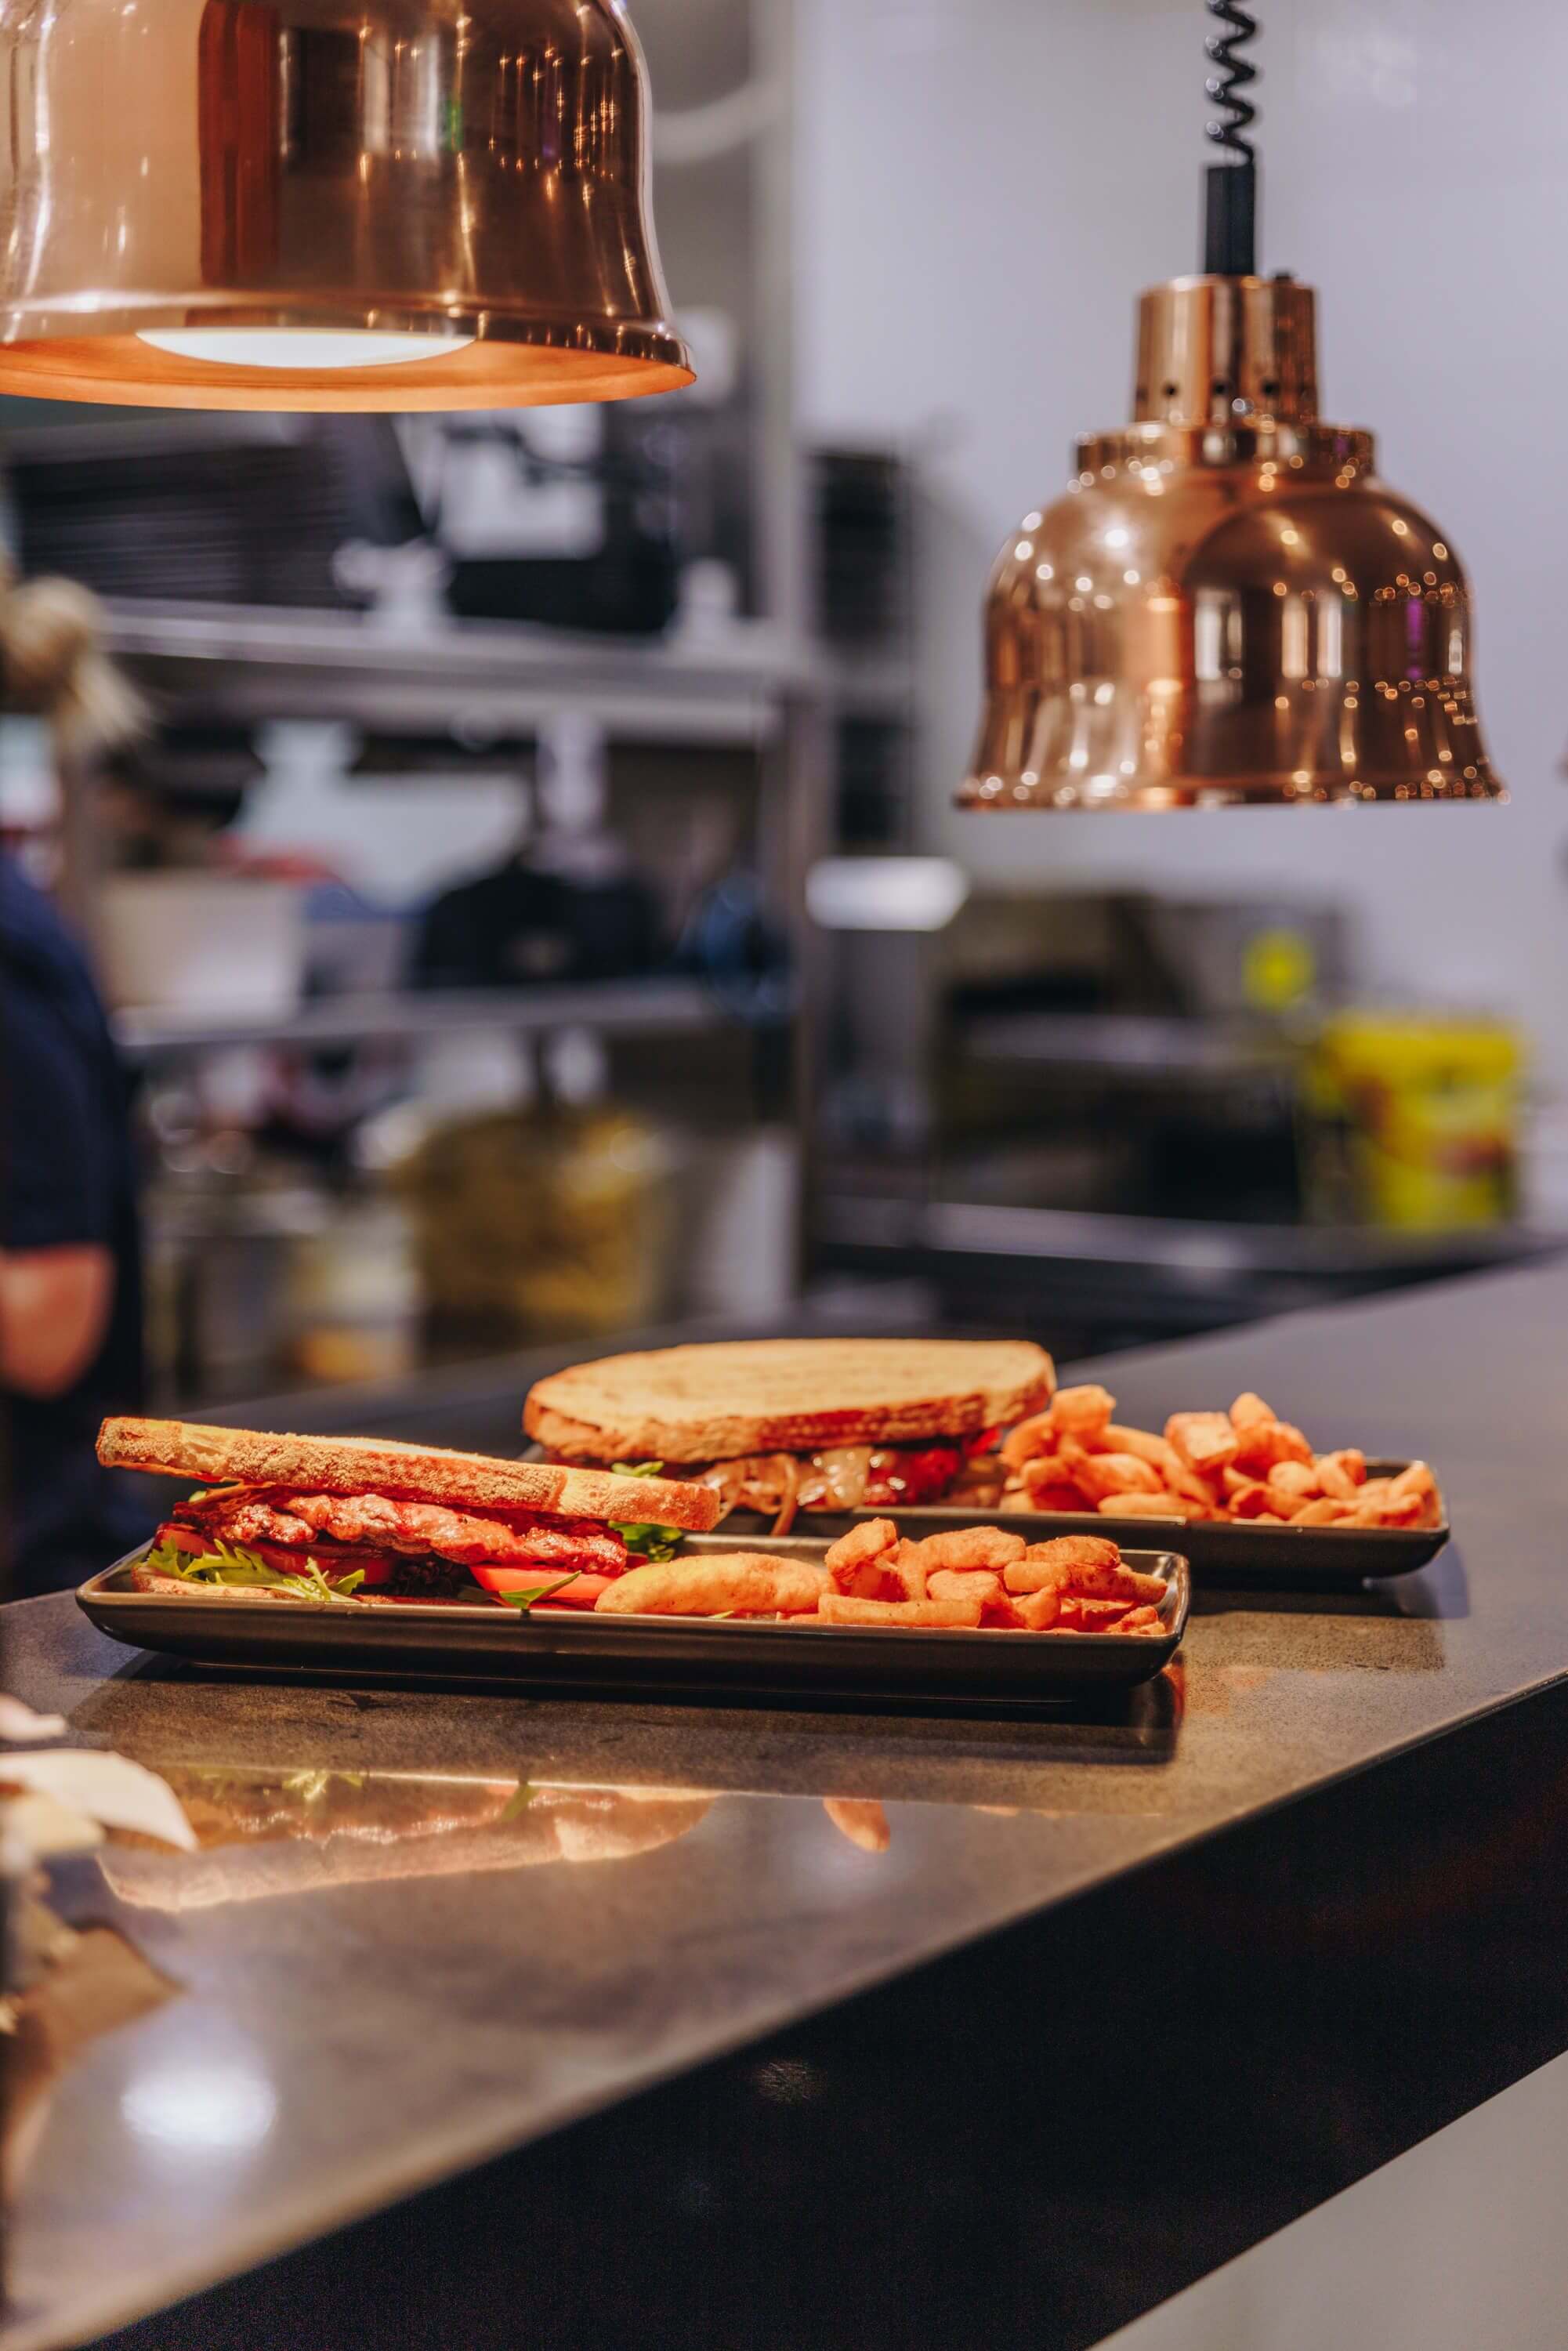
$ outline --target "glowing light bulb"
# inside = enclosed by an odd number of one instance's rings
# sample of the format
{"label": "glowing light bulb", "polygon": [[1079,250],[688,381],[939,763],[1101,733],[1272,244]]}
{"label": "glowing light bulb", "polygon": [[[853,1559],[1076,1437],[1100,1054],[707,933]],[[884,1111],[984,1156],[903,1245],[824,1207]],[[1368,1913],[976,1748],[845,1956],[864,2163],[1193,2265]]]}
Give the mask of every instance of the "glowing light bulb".
{"label": "glowing light bulb", "polygon": [[139,340],[176,358],[224,365],[301,371],[371,367],[430,360],[465,349],[476,339],[466,334],[303,329],[223,328],[142,331]]}

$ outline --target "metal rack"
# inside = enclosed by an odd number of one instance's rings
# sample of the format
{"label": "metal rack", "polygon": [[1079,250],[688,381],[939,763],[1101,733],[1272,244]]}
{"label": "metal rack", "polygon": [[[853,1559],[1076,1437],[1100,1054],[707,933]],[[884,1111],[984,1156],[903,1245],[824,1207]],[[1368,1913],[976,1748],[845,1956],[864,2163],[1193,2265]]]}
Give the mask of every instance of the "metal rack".
{"label": "metal rack", "polygon": [[977,1061],[1017,1068],[1087,1073],[1102,1083],[1125,1082],[1185,1087],[1196,1081],[1248,1082],[1290,1072],[1299,1055],[1299,1045],[1282,1028],[1158,1014],[1027,1012],[989,1015],[965,1024],[964,1049]]}
{"label": "metal rack", "polygon": [[337,996],[308,1003],[286,1017],[256,1020],[226,1020],[204,1024],[148,1011],[122,1012],[112,1021],[117,1043],[129,1059],[143,1062],[222,1049],[268,1045],[305,1049],[379,1041],[413,1040],[486,1029],[536,1037],[583,1027],[622,1037],[698,1033],[716,1027],[724,1015],[707,990],[695,981],[652,980],[541,987],[527,991],[462,990]]}
{"label": "metal rack", "polygon": [[[737,622],[702,643],[611,641],[529,626],[451,622],[400,632],[352,614],[141,602],[110,608],[108,646],[165,721],[244,725],[276,719],[339,719],[382,734],[444,735],[472,742],[530,733],[545,717],[573,708],[590,709],[612,737],[624,741],[731,747],[758,760],[758,862],[776,915],[800,946],[803,937],[805,873],[831,841],[829,736],[832,713],[845,695],[897,697],[905,688],[896,664],[861,666],[819,653],[769,622]],[[570,990],[531,989],[485,1002],[403,997],[322,1001],[280,1021],[219,1029],[139,1016],[120,1026],[127,1049],[142,1055],[228,1042],[322,1042],[492,1025],[535,1031],[578,1024],[632,1033],[715,1026],[721,1015],[703,990],[679,981],[651,981]],[[91,926],[93,826],[80,816],[91,782],[73,779],[68,897]],[[802,1030],[799,1082],[803,1102],[808,1082]]]}
{"label": "metal rack", "polygon": [[817,1228],[827,1259],[838,1271],[863,1280],[920,1277],[1000,1311],[1049,1291],[1053,1312],[1065,1322],[1184,1334],[1423,1281],[1561,1253],[1568,1236],[1514,1226],[1428,1233],[1189,1219],[909,1196],[869,1190],[824,1202]]}
{"label": "metal rack", "polygon": [[460,741],[528,731],[563,708],[588,707],[612,736],[646,741],[758,748],[778,737],[791,698],[826,692],[832,682],[803,650],[768,622],[736,622],[720,636],[696,643],[608,640],[527,625],[445,621],[398,629],[350,612],[208,606],[147,601],[110,608],[107,644],[164,713],[248,722],[279,717],[346,719],[385,732],[450,732]]}

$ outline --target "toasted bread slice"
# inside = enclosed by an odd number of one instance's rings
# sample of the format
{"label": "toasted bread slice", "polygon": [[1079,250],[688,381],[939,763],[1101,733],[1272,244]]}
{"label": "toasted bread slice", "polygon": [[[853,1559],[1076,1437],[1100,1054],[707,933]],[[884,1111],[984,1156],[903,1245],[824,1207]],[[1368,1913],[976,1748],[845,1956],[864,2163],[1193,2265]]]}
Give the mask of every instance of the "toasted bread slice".
{"label": "toasted bread slice", "polygon": [[98,1442],[99,1458],[108,1466],[183,1478],[194,1484],[284,1487],[299,1493],[353,1495],[371,1491],[398,1498],[443,1502],[472,1511],[526,1509],[605,1521],[667,1524],[689,1531],[707,1531],[717,1522],[720,1497],[707,1488],[659,1478],[629,1478],[538,1462],[514,1461],[385,1439],[275,1434],[168,1420],[119,1417],[104,1421]]}
{"label": "toasted bread slice", "polygon": [[696,1465],[765,1451],[805,1452],[825,1446],[895,1443],[976,1434],[1016,1420],[1045,1405],[1056,1386],[1051,1358],[1032,1343],[877,1339],[791,1339],[691,1345],[599,1359],[537,1382],[525,1403],[524,1427],[551,1452],[577,1460],[654,1459]]}

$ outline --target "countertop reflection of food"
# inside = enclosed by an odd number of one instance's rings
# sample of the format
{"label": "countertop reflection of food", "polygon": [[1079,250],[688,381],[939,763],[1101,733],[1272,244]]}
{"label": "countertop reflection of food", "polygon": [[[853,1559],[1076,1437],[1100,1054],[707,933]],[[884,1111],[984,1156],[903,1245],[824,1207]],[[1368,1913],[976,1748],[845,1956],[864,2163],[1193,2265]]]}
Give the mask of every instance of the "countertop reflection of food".
{"label": "countertop reflection of food", "polygon": [[828,1818],[851,1844],[873,1855],[888,1850],[893,1835],[883,1805],[878,1800],[827,1796],[821,1801]]}
{"label": "countertop reflection of food", "polygon": [[157,1767],[176,1793],[199,1840],[199,1852],[183,1855],[136,1834],[117,1834],[99,1855],[107,1884],[123,1902],[167,1909],[187,1909],[340,1885],[517,1868],[542,1863],[619,1860],[653,1850],[685,1834],[704,1818],[713,1800],[707,1792],[635,1787],[582,1787],[516,1779],[301,1770],[280,1771],[172,1765]]}

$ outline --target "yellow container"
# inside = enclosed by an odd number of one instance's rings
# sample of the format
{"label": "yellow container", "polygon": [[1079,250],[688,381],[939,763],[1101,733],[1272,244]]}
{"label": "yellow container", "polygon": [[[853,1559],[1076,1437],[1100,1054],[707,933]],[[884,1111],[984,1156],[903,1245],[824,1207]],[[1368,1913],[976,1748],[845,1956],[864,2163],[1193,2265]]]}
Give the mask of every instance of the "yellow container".
{"label": "yellow container", "polygon": [[1368,1222],[1394,1229],[1433,1230],[1500,1224],[1515,1214],[1520,1089],[1524,1056],[1519,1034],[1502,1022],[1434,1014],[1345,1012],[1327,1022],[1309,1060],[1304,1087],[1306,1189],[1310,1212],[1320,1221]]}
{"label": "yellow container", "polygon": [[483,1113],[455,1119],[431,1133],[397,1171],[395,1180],[413,1217],[417,1260],[428,1312],[437,1332],[500,1345],[522,1336],[602,1334],[652,1322],[664,1307],[670,1254],[671,1155],[662,1134],[633,1113],[607,1104]]}

